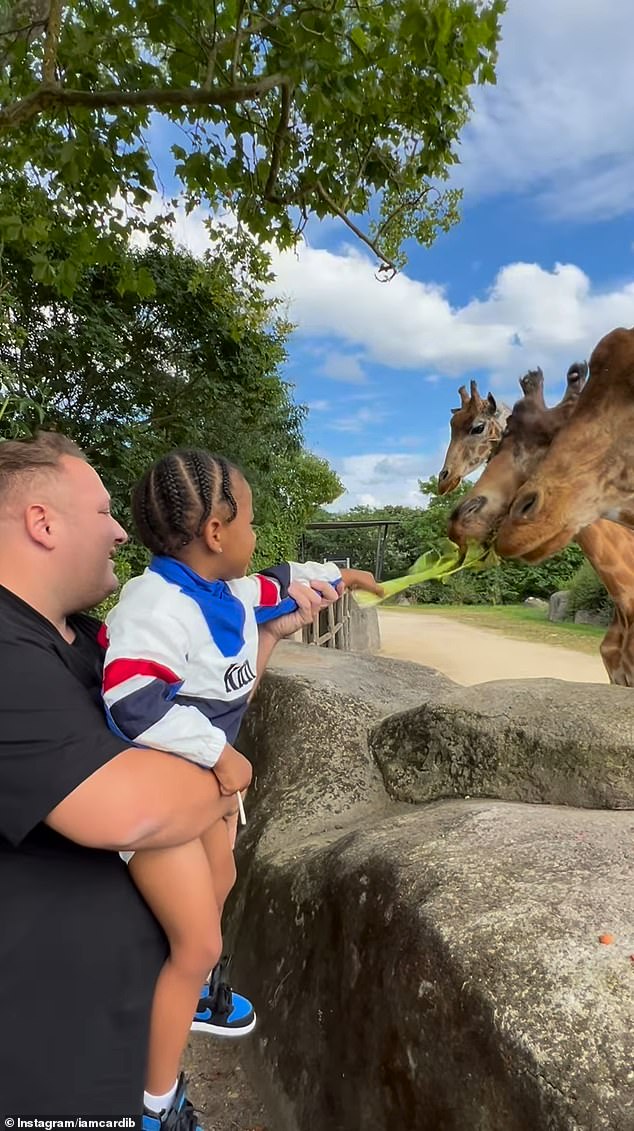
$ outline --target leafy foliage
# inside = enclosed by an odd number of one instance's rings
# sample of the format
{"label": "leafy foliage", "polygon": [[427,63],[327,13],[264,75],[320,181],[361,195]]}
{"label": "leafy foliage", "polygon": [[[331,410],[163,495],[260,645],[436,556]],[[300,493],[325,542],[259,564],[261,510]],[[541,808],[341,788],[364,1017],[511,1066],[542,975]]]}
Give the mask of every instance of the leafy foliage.
{"label": "leafy foliage", "polygon": [[[281,247],[291,245],[310,214],[339,217],[374,250],[384,267],[392,271],[403,262],[402,247],[409,238],[426,245],[457,220],[458,192],[441,187],[456,159],[455,144],[471,108],[470,87],[494,81],[502,0],[359,0],[353,6],[345,0],[215,0],[164,1],[148,0],[12,0],[0,11],[0,133],[3,168],[13,176],[27,175],[65,216],[67,231],[63,258],[55,256],[55,235],[47,225],[47,208],[25,213],[18,198],[0,220],[3,244],[29,245],[28,263],[35,279],[70,294],[84,264],[102,265],[108,252],[108,235],[145,222],[140,214],[157,184],[146,136],[156,111],[173,141],[171,170],[192,207],[202,200],[218,211],[229,208],[259,240],[275,239]],[[376,199],[379,211],[364,232],[354,219],[367,215]],[[149,234],[159,242],[163,237],[160,218],[149,225]]]}
{"label": "leafy foliage", "polygon": [[[406,592],[410,599],[426,603],[451,604],[515,604],[530,596],[547,598],[554,591],[568,587],[571,579],[583,560],[582,551],[573,544],[551,559],[538,566],[512,561],[502,562],[499,567],[482,572],[460,572],[448,578],[444,585],[432,580]],[[403,576],[422,552],[433,550],[441,552],[447,533],[448,516],[470,486],[464,485],[451,495],[442,497],[437,494],[437,480],[433,477],[419,485],[427,501],[426,508],[388,507],[381,508],[355,507],[350,512],[336,516],[341,520],[399,519],[399,525],[391,528],[386,544],[384,577],[388,579]],[[352,565],[368,569],[374,568],[377,531],[363,529],[335,531],[308,530],[306,537],[306,551],[321,558],[350,556]],[[333,515],[323,510],[315,515],[315,521],[333,521]]]}
{"label": "leafy foliage", "polygon": [[[164,451],[181,446],[202,446],[222,453],[243,469],[253,487],[257,522],[261,525],[260,560],[296,555],[300,532],[317,504],[333,500],[343,488],[330,466],[305,451],[302,444],[304,409],[294,404],[290,389],[278,376],[290,328],[244,266],[241,282],[234,275],[237,242],[202,261],[173,247],[131,252],[121,238],[112,241],[112,263],[82,270],[70,298],[44,282],[34,283],[25,269],[24,252],[14,246],[5,258],[4,333],[0,341],[0,437],[29,433],[41,425],[62,430],[79,443],[110,489],[117,515],[129,526],[129,489],[144,468]],[[117,279],[127,271],[151,279],[151,293],[121,292]],[[145,563],[144,551],[133,546],[126,557],[134,572]]]}
{"label": "leafy foliage", "polygon": [[568,610],[568,617],[573,618],[577,611],[586,611],[609,614],[613,611],[614,605],[604,585],[589,562],[585,560],[573,576],[567,587],[570,595]]}

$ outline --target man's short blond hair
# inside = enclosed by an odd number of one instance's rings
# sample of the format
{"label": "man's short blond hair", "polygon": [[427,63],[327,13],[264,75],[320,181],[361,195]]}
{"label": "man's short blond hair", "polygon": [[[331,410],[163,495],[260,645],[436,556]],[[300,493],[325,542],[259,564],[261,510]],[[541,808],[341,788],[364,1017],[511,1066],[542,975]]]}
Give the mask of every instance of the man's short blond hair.
{"label": "man's short blond hair", "polygon": [[38,474],[54,472],[59,469],[62,458],[68,456],[85,460],[84,452],[71,440],[59,432],[40,432],[30,440],[0,442],[0,505],[11,495],[14,489]]}

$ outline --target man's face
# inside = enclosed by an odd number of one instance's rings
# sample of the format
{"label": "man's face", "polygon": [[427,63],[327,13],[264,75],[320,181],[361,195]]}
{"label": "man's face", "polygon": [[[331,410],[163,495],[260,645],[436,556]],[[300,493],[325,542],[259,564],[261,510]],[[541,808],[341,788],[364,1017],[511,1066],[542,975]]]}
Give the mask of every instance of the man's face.
{"label": "man's face", "polygon": [[114,567],[114,558],[117,548],[127,542],[127,534],[111,514],[109,495],[95,470],[83,460],[64,455],[60,462],[60,473],[49,480],[50,516],[49,527],[56,559],[58,585],[62,585],[70,612],[92,607],[116,590],[118,582]]}

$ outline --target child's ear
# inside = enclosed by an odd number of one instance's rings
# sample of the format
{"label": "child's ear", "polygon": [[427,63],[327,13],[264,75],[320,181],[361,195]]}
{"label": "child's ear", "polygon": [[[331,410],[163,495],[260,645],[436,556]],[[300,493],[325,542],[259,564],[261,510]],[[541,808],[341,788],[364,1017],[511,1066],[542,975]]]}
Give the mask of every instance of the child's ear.
{"label": "child's ear", "polygon": [[202,530],[202,537],[208,549],[213,553],[223,553],[222,538],[222,523],[216,518],[210,517]]}

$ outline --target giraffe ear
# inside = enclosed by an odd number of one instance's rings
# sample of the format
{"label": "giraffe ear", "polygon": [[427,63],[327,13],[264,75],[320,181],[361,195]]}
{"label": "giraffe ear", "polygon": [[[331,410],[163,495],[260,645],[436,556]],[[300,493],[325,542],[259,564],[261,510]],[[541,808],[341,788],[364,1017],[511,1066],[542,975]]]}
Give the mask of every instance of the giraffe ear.
{"label": "giraffe ear", "polygon": [[497,402],[495,398],[490,391],[487,396],[487,402],[490,414],[495,415],[497,411]]}

